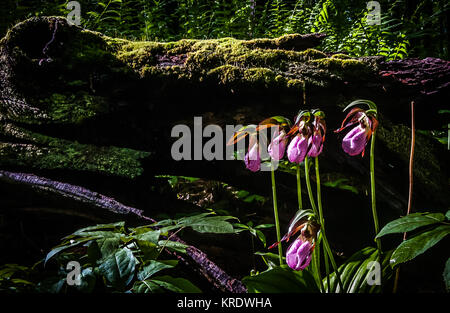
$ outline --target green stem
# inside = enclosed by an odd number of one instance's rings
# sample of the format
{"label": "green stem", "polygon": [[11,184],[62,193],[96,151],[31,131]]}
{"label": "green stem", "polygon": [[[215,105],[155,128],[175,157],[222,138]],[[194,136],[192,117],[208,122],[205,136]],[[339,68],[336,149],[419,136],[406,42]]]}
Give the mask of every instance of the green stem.
{"label": "green stem", "polygon": [[323,246],[324,252],[324,257],[326,274],[327,282],[327,292],[329,293],[331,289],[330,288],[330,271],[328,258],[325,256],[327,256],[327,252],[325,246]]}
{"label": "green stem", "polygon": [[[372,135],[370,153],[370,167],[371,189],[371,197],[372,211],[374,223],[375,230],[375,234],[376,236],[379,232],[379,225],[377,213],[376,208],[375,184],[375,180],[374,159],[374,154],[375,140],[376,130],[375,130]],[[381,242],[379,238],[377,238],[376,241],[379,256],[381,259],[381,252],[382,254],[381,246]]]}
{"label": "green stem", "polygon": [[299,210],[302,210],[302,202],[301,185],[301,179],[300,168],[300,164],[297,164],[297,186],[298,204]]}
{"label": "green stem", "polygon": [[[273,201],[274,215],[276,228],[277,242],[281,242],[281,236],[279,222],[278,211],[277,206],[277,202],[276,187],[274,169],[273,164],[272,162],[271,177],[272,185]],[[283,263],[283,258],[282,247],[280,243],[278,246],[278,250],[280,265],[284,264]]]}
{"label": "green stem", "polygon": [[339,271],[336,263],[335,262],[332,252],[325,234],[324,228],[322,231],[324,247],[329,257],[332,264],[332,266],[336,274],[336,277],[341,290],[344,291],[342,282],[341,280]]}
{"label": "green stem", "polygon": [[[343,291],[343,287],[338,269],[336,264],[326,236],[325,229],[325,224],[323,214],[321,196],[321,186],[320,179],[319,164],[318,157],[315,157],[316,182],[317,186],[317,196],[319,211],[319,216],[324,247],[332,264],[334,270],[336,274],[337,279],[341,289]],[[325,255],[325,265],[327,268],[328,261]],[[328,289],[329,287],[329,278],[327,274]]]}
{"label": "green stem", "polygon": [[305,177],[307,188],[308,194],[313,211],[316,216],[319,216],[317,210],[312,192],[309,174],[309,172],[308,157],[305,157],[304,163],[305,165]]}
{"label": "green stem", "polygon": [[[315,279],[316,279],[321,292],[324,292],[325,289],[323,283],[320,272],[320,244],[321,243],[317,242],[316,247],[313,252],[312,259],[313,257],[313,264],[314,268],[313,271],[316,275]],[[297,164],[297,186],[298,202],[299,210],[302,210],[302,204],[301,185],[301,181],[300,164]]]}
{"label": "green stem", "polygon": [[320,242],[321,241],[317,240],[315,249],[314,249],[312,257],[313,257],[313,260],[314,270],[316,274],[316,278],[318,282],[318,285],[321,291],[321,292],[325,292],[325,290],[321,276],[320,269]]}

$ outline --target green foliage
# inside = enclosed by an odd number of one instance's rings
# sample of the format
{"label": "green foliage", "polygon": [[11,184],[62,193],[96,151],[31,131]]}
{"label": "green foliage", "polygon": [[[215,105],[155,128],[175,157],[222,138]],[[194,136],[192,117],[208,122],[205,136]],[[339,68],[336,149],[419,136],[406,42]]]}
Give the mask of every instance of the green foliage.
{"label": "green foliage", "polygon": [[28,273],[30,270],[28,267],[15,264],[6,264],[0,267],[0,291],[13,292],[24,291],[28,291],[32,290],[35,286],[33,282],[29,280]]}
{"label": "green foliage", "polygon": [[263,204],[266,200],[264,197],[256,194],[252,194],[249,192],[245,190],[240,190],[236,192],[235,193],[236,197],[247,203],[258,202]]}
{"label": "green foliage", "polygon": [[302,271],[295,271],[291,269],[286,265],[274,267],[254,276],[247,276],[242,279],[242,281],[246,286],[249,293],[291,293],[306,292],[310,293],[319,291],[316,286],[314,279],[311,273],[306,269]]}
{"label": "green foliage", "polygon": [[[392,267],[413,259],[435,245],[447,235],[450,234],[450,225],[448,224],[449,216],[448,211],[445,216],[441,213],[414,213],[392,221],[383,227],[377,236],[378,238],[388,234],[408,232],[421,228],[421,231],[411,236],[397,247],[392,254],[391,260],[390,262]],[[424,226],[431,226],[424,230]]]}
{"label": "green foliage", "polygon": [[[21,291],[28,290],[32,291],[56,293],[65,292],[92,292],[96,290],[103,290],[115,292],[201,292],[199,288],[185,278],[170,276],[165,274],[177,274],[177,268],[178,260],[170,259],[160,259],[164,250],[179,253],[186,253],[187,245],[170,240],[171,232],[189,228],[202,233],[234,233],[233,225],[226,221],[234,217],[226,216],[215,216],[208,213],[203,213],[174,220],[168,219],[148,225],[131,228],[127,228],[124,222],[91,226],[80,229],[70,235],[63,238],[61,244],[50,251],[42,264],[47,269],[44,276],[38,275],[37,268],[30,269],[22,266],[7,264],[0,269],[0,290],[13,291]],[[71,286],[67,285],[66,278],[70,271],[65,266],[71,261],[77,261],[81,266],[80,285]],[[57,266],[57,272],[47,268]],[[31,275],[34,279],[26,280]]]}
{"label": "green foliage", "polygon": [[161,232],[173,231],[171,230],[189,227],[198,232],[203,233],[234,233],[233,227],[227,220],[237,218],[230,216],[211,216],[211,213],[202,213],[200,214],[181,218],[177,220],[172,220],[168,219],[157,223],[153,226],[162,226]]}
{"label": "green foliage", "polygon": [[263,245],[265,248],[266,246],[266,238],[264,234],[261,230],[261,229],[265,229],[274,227],[274,225],[272,224],[263,224],[255,226],[253,226],[253,223],[254,222],[250,221],[246,224],[236,223],[233,225],[236,229],[235,232],[238,233],[243,231],[247,231],[254,237],[259,239]]}
{"label": "green foliage", "polygon": [[[368,279],[371,278],[371,262],[379,262],[380,260],[377,249],[371,247],[367,247],[355,253],[339,267],[339,271],[344,290],[341,290],[337,281],[335,271],[330,276],[330,285],[329,289],[325,278],[323,282],[325,287],[330,292],[342,293],[340,292],[351,293],[366,293],[381,292],[381,286],[374,284],[372,285],[368,284]],[[381,285],[392,276],[392,271],[389,265],[389,258],[392,252],[391,251],[384,254],[381,264],[381,278],[385,281],[381,281]]]}
{"label": "green foliage", "polygon": [[[328,35],[321,47],[324,51],[344,52],[352,56],[377,55],[384,56],[388,59],[399,59],[409,56],[434,56],[445,58],[449,56],[447,31],[449,27],[448,13],[450,4],[444,1],[430,1],[424,0],[411,3],[404,1],[380,1],[381,11],[381,25],[368,25],[367,20],[368,10],[366,6],[367,1],[317,0],[303,0],[227,1],[215,0],[211,1],[169,0],[146,1],[142,0],[79,0],[82,12],[81,21],[83,26],[112,36],[138,40],[172,41],[184,38],[194,38],[199,39],[232,37],[242,39],[269,37],[274,38],[285,34],[300,33],[324,32]],[[0,31],[4,33],[13,23],[33,16],[54,15],[66,16],[69,12],[66,8],[67,2],[27,0],[6,0]]]}
{"label": "green foliage", "polygon": [[396,249],[392,255],[391,262],[391,266],[393,267],[399,264],[413,259],[419,255],[423,253],[436,244],[446,236],[450,233],[450,225],[441,225],[430,230],[416,235],[407,240],[402,242]]}
{"label": "green foliage", "polygon": [[[435,245],[450,233],[450,227],[449,223],[450,217],[450,211],[447,211],[445,215],[441,213],[414,213],[392,221],[386,225],[377,235],[378,238],[388,234],[408,232],[419,230],[415,234],[411,236],[406,240],[402,241],[398,247],[393,251],[390,262],[392,268],[400,264],[411,260],[422,254]],[[448,290],[449,288],[449,262],[447,259],[443,275],[444,281]]]}
{"label": "green foliage", "polygon": [[413,213],[403,217],[390,222],[386,225],[383,228],[376,236],[378,238],[383,236],[387,234],[408,232],[420,227],[434,224],[439,223],[445,220],[444,214],[440,213]]}

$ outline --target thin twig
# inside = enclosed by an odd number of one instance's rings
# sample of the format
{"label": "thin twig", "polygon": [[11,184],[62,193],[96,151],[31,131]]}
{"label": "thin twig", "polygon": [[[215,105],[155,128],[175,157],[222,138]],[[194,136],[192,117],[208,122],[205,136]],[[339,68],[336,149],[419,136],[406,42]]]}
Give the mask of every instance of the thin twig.
{"label": "thin twig", "polygon": [[[407,215],[409,215],[411,211],[412,204],[413,184],[413,160],[414,156],[415,136],[415,119],[414,108],[415,104],[414,101],[411,101],[411,148],[410,152],[409,173],[409,189],[408,202]],[[399,278],[400,270],[399,266],[396,271],[395,280],[394,282],[393,293],[397,292]],[[403,237],[404,242],[407,238],[407,234],[408,233],[404,232]]]}

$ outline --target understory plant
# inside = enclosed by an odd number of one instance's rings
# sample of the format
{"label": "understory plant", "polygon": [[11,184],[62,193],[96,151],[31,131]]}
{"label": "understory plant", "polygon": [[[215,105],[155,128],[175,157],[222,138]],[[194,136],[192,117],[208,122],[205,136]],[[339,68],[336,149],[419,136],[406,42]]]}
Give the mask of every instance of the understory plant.
{"label": "understory plant", "polygon": [[[283,266],[282,249],[282,242],[288,242],[292,237],[296,236],[286,250],[286,262],[289,268],[295,271],[301,271],[303,275],[310,275],[313,279],[317,290],[323,292],[351,292],[360,291],[365,288],[364,283],[376,268],[375,261],[381,266],[387,267],[386,258],[389,252],[382,254],[380,239],[376,238],[377,248],[375,252],[371,248],[363,249],[351,258],[339,268],[326,235],[325,218],[322,202],[319,159],[324,146],[326,130],[325,113],[319,109],[313,110],[302,110],[296,115],[293,124],[288,118],[280,116],[270,117],[252,128],[252,132],[248,131],[249,126],[243,128],[235,134],[233,144],[249,136],[249,147],[244,159],[246,167],[253,172],[260,171],[262,163],[266,162],[270,163],[276,233],[277,242],[268,248],[278,247],[278,254],[281,268],[276,271],[287,271],[287,267]],[[356,100],[348,105],[344,111],[352,108],[336,133],[340,132],[352,127],[343,139],[342,144],[343,151],[351,156],[364,155],[366,145],[371,141],[370,154],[371,205],[375,231],[375,236],[379,231],[378,215],[376,209],[375,186],[374,151],[376,130],[378,125],[376,104],[368,100]],[[280,240],[280,230],[277,203],[274,162],[279,162],[285,155],[290,163],[295,164],[297,188],[298,210],[288,227],[288,231]],[[302,199],[301,164],[303,164],[307,192],[310,204],[310,209],[304,209]],[[268,156],[264,158],[264,146],[260,142],[268,142],[268,137],[265,131],[269,128],[274,128],[271,141],[267,149]],[[310,167],[314,163],[316,187],[315,197],[310,177]],[[358,269],[356,279],[353,272],[355,259],[361,260],[360,265],[364,269]],[[254,276],[243,279],[250,285],[257,283],[258,278]],[[378,283],[371,291],[381,291]],[[260,287],[254,287],[256,291],[265,291]],[[385,270],[385,279],[390,273]],[[347,268],[347,264],[352,264],[351,269]],[[347,280],[354,280],[351,285]],[[367,109],[360,108],[367,105]]]}
{"label": "understory plant", "polygon": [[[171,240],[176,233],[184,229],[189,228],[200,233],[211,233],[222,234],[236,232],[230,222],[235,217],[225,216],[219,216],[208,213],[203,213],[184,217],[175,220],[167,219],[147,225],[129,228],[122,222],[92,226],[81,229],[62,239],[62,243],[50,251],[44,260],[40,261],[30,268],[13,264],[8,264],[0,268],[0,290],[12,292],[22,291],[31,292],[60,293],[121,292],[132,293],[178,292],[187,293],[198,293],[203,291],[188,279],[180,275],[178,260],[173,254],[185,254],[188,246],[183,243]],[[74,271],[76,264],[80,265],[79,271]]]}
{"label": "understory plant", "polygon": [[[321,188],[319,168],[319,156],[322,152],[326,130],[323,112],[317,109],[312,111],[304,110],[299,112],[292,127],[288,130],[284,129],[279,136],[274,136],[270,147],[276,144],[282,149],[286,149],[288,162],[294,163],[297,180],[298,210],[288,227],[288,231],[280,241],[277,235],[277,242],[268,248],[278,247],[279,251],[282,242],[288,242],[290,238],[296,236],[286,250],[286,262],[288,266],[272,267],[259,275],[246,277],[243,280],[252,291],[261,292],[274,289],[268,286],[269,279],[276,280],[277,276],[287,276],[290,269],[298,273],[289,276],[302,291],[339,292],[349,293],[360,292],[381,292],[387,281],[392,277],[393,271],[401,263],[409,261],[426,251],[450,233],[449,212],[445,216],[441,213],[413,213],[408,215],[389,223],[380,231],[376,204],[375,165],[375,141],[378,124],[378,112],[376,104],[369,100],[356,100],[349,104],[343,111],[350,110],[336,133],[347,131],[342,141],[342,150],[350,156],[365,155],[366,146],[370,143],[370,172],[371,208],[374,226],[374,239],[377,248],[367,247],[357,252],[338,267],[326,235],[325,219],[321,199]],[[383,251],[380,238],[390,233],[405,233],[404,240],[395,250]],[[307,193],[309,197],[311,209],[304,209],[302,201],[300,163],[304,163],[304,171]],[[314,159],[316,178],[316,199],[313,193],[313,189],[310,179],[310,158]],[[447,260],[443,276],[447,289],[449,288],[450,268],[450,261]],[[277,162],[284,156],[283,150],[276,153]],[[406,241],[406,232],[413,232],[413,236]],[[283,117],[275,117],[267,120],[288,120]],[[290,291],[280,285],[281,291]],[[320,268],[325,265],[325,272]],[[415,229],[423,229],[422,233]],[[283,145],[278,144],[283,139]],[[274,177],[274,170],[270,174]],[[291,124],[285,121],[285,125]]]}

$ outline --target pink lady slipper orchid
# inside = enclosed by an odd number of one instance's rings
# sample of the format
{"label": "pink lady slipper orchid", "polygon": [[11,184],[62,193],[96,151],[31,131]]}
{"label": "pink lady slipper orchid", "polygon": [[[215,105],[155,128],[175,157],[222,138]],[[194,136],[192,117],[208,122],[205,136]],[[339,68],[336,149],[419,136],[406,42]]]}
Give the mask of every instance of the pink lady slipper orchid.
{"label": "pink lady slipper orchid", "polygon": [[261,160],[260,155],[259,146],[258,142],[254,139],[253,141],[254,141],[253,145],[250,145],[249,149],[245,156],[245,160],[244,161],[247,168],[248,169],[254,172],[256,172],[260,170],[261,166]]}
{"label": "pink lady slipper orchid", "polygon": [[303,162],[304,159],[307,153],[306,154],[308,147],[308,138],[301,134],[297,134],[291,141],[289,144],[287,151],[288,160],[293,163],[299,163]]}
{"label": "pink lady slipper orchid", "polygon": [[296,123],[291,129],[287,135],[295,135],[291,141],[288,146],[287,151],[288,158],[290,162],[295,163],[302,163],[307,154],[309,147],[309,139],[312,132],[312,124],[310,123],[311,115],[310,111],[303,111],[299,113],[296,119]]}
{"label": "pink lady slipper orchid", "polygon": [[291,244],[286,253],[286,262],[292,269],[297,271],[305,269],[310,263],[312,255],[312,252],[314,248],[312,244],[308,241],[303,241],[300,236]]}
{"label": "pink lady slipper orchid", "polygon": [[378,121],[372,113],[364,110],[360,108],[353,108],[348,114],[342,123],[341,128],[335,131],[336,133],[340,132],[346,128],[350,126],[355,125],[346,135],[343,139],[342,143],[342,147],[345,152],[351,156],[354,156],[360,154],[364,157],[365,148],[367,144],[370,139],[372,134],[376,129],[378,125]]}
{"label": "pink lady slipper orchid", "polygon": [[313,133],[310,137],[308,141],[308,148],[309,146],[308,155],[310,157],[316,157],[322,152],[324,140],[325,140],[326,126],[324,119],[324,114],[321,110],[314,113],[315,118],[313,124]]}
{"label": "pink lady slipper orchid", "polygon": [[281,130],[278,136],[275,137],[269,145],[268,150],[268,152],[272,159],[277,161],[282,159],[285,153],[288,137],[285,131]]}
{"label": "pink lady slipper orchid", "polygon": [[[233,145],[249,136],[249,144],[247,153],[245,154],[244,161],[247,168],[252,171],[255,172],[260,170],[262,161],[266,161],[267,158],[265,154],[267,151],[273,160],[279,160],[283,158],[285,151],[288,138],[287,129],[291,127],[291,122],[286,118],[282,116],[274,116],[264,120],[257,125],[248,125],[242,128],[231,137],[226,146]],[[271,129],[275,126],[275,136],[266,151],[267,144],[267,129]]]}
{"label": "pink lady slipper orchid", "polygon": [[308,211],[303,210],[298,212],[291,222],[288,232],[283,237],[280,242],[274,243],[269,249],[275,247],[283,241],[288,242],[291,236],[295,235],[300,230],[300,234],[288,248],[286,254],[286,261],[289,267],[290,267],[294,270],[303,270],[310,264],[318,232],[321,226],[307,217],[312,214],[304,213]]}

